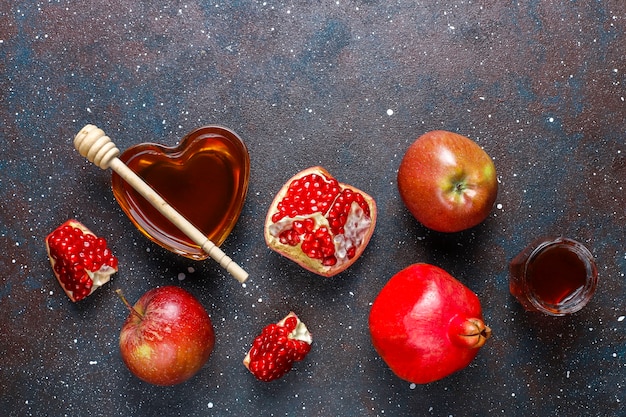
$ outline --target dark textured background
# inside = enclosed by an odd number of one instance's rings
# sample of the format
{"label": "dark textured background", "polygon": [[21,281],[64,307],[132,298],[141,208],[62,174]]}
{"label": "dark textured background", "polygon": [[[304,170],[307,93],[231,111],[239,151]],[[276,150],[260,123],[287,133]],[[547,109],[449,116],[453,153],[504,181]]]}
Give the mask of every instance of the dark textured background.
{"label": "dark textured background", "polygon": [[[0,3],[0,172],[0,408],[10,416],[272,416],[527,416],[532,415],[623,416],[626,399],[626,247],[626,34],[626,4],[622,0],[294,1],[60,1]],[[143,237],[124,216],[110,190],[110,174],[91,165],[74,150],[71,141],[86,122],[99,126],[123,149],[148,140],[173,145],[189,131],[204,124],[220,124],[235,130],[249,146],[252,171],[248,196],[238,224],[222,248],[252,274],[243,287],[211,261],[193,262],[166,252]],[[427,386],[414,386],[395,377],[373,351],[367,328],[367,313],[379,289],[397,271],[418,260],[442,266],[477,293],[494,336],[467,369]],[[328,280],[312,275],[266,248],[262,235],[264,215],[277,189],[295,172],[316,164],[376,197],[380,221],[367,251],[349,271]],[[405,149],[418,136],[431,129],[453,130],[476,140],[495,159],[500,186],[497,204],[487,221],[470,231],[445,236],[425,230],[405,211],[396,189],[396,171]],[[113,291],[120,286],[132,300],[151,288],[168,284],[180,285],[199,297],[213,318],[218,343],[203,371],[185,384],[165,389],[148,385],[129,374],[118,353],[118,332],[127,312]],[[549,318],[525,313],[508,293],[507,264],[531,239],[544,234],[564,234],[586,244],[597,258],[601,283],[588,307],[571,317]],[[83,303],[71,304],[53,277],[44,248],[45,235],[72,216],[108,239],[122,266],[111,282]],[[257,382],[240,363],[253,338],[265,324],[277,320],[293,308],[315,334],[312,352],[286,378],[269,384]]]}

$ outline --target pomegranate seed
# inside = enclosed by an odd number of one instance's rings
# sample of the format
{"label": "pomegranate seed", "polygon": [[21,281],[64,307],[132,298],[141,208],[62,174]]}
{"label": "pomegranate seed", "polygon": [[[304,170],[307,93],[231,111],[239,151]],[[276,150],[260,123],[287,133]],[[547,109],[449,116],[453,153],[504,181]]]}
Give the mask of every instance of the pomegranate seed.
{"label": "pomegranate seed", "polygon": [[296,327],[297,323],[297,318],[293,316],[291,316],[286,319],[283,325],[289,332],[293,331]]}
{"label": "pomegranate seed", "polygon": [[315,174],[310,174],[302,178],[294,180],[290,185],[284,198],[277,206],[277,212],[272,215],[272,221],[277,222],[285,217],[295,217],[301,215],[308,215],[317,212],[325,212],[330,204],[339,192],[338,182],[334,179],[329,180],[321,175]]}

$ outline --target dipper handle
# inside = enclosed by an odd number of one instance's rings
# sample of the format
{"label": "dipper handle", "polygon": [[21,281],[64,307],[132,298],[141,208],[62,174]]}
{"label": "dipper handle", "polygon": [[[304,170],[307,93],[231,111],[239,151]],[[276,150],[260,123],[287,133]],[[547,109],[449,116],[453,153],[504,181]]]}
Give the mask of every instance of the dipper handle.
{"label": "dipper handle", "polygon": [[248,273],[237,264],[190,222],[169,204],[148,184],[118,158],[120,151],[111,140],[102,130],[93,125],[89,124],[79,131],[74,140],[74,145],[80,154],[102,169],[111,168],[135,190],[139,193],[180,230],[195,243],[206,253],[223,267],[235,278],[242,283],[248,278]]}

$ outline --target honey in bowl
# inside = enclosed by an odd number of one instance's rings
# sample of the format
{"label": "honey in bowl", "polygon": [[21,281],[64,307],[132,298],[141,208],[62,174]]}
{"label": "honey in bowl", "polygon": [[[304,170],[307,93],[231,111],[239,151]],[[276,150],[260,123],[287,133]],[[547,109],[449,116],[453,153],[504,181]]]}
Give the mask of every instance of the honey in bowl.
{"label": "honey in bowl", "polygon": [[[242,210],[247,191],[250,169],[249,154],[243,141],[231,130],[218,126],[205,126],[191,132],[183,138],[177,147],[169,147],[154,143],[144,143],[131,147],[121,154],[119,158],[145,181],[165,200],[210,239],[217,246],[221,245],[234,227]],[[160,213],[114,171],[112,178],[112,186],[115,197],[123,210],[137,228],[147,237],[170,251],[192,259],[205,259],[209,256]]]}
{"label": "honey in bowl", "polygon": [[573,313],[583,308],[591,298],[596,289],[597,281],[597,269],[592,255],[587,248],[580,243],[571,239],[559,237],[553,238],[539,239],[532,243],[513,259],[510,265],[510,291],[518,300],[527,311],[539,311],[549,315],[560,316]]}

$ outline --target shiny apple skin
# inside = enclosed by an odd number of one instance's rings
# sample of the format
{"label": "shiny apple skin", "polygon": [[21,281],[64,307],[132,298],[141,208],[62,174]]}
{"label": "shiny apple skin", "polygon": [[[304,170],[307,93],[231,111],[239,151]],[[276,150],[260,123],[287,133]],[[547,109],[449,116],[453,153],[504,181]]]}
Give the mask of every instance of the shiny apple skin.
{"label": "shiny apple skin", "polygon": [[168,386],[181,383],[192,377],[204,366],[212,351],[215,340],[213,325],[207,312],[200,302],[191,294],[184,289],[174,286],[167,286],[149,290],[137,301],[133,307],[139,315],[131,313],[124,323],[120,335],[120,350],[123,361],[131,372],[143,381],[156,385]]}
{"label": "shiny apple skin", "polygon": [[421,136],[407,149],[398,170],[398,188],[402,199],[407,208],[418,221],[428,228],[436,231],[449,233],[462,231],[475,226],[484,221],[491,211],[497,195],[498,187],[495,165],[489,155],[477,144],[469,138],[452,132],[439,130],[428,132]]}

